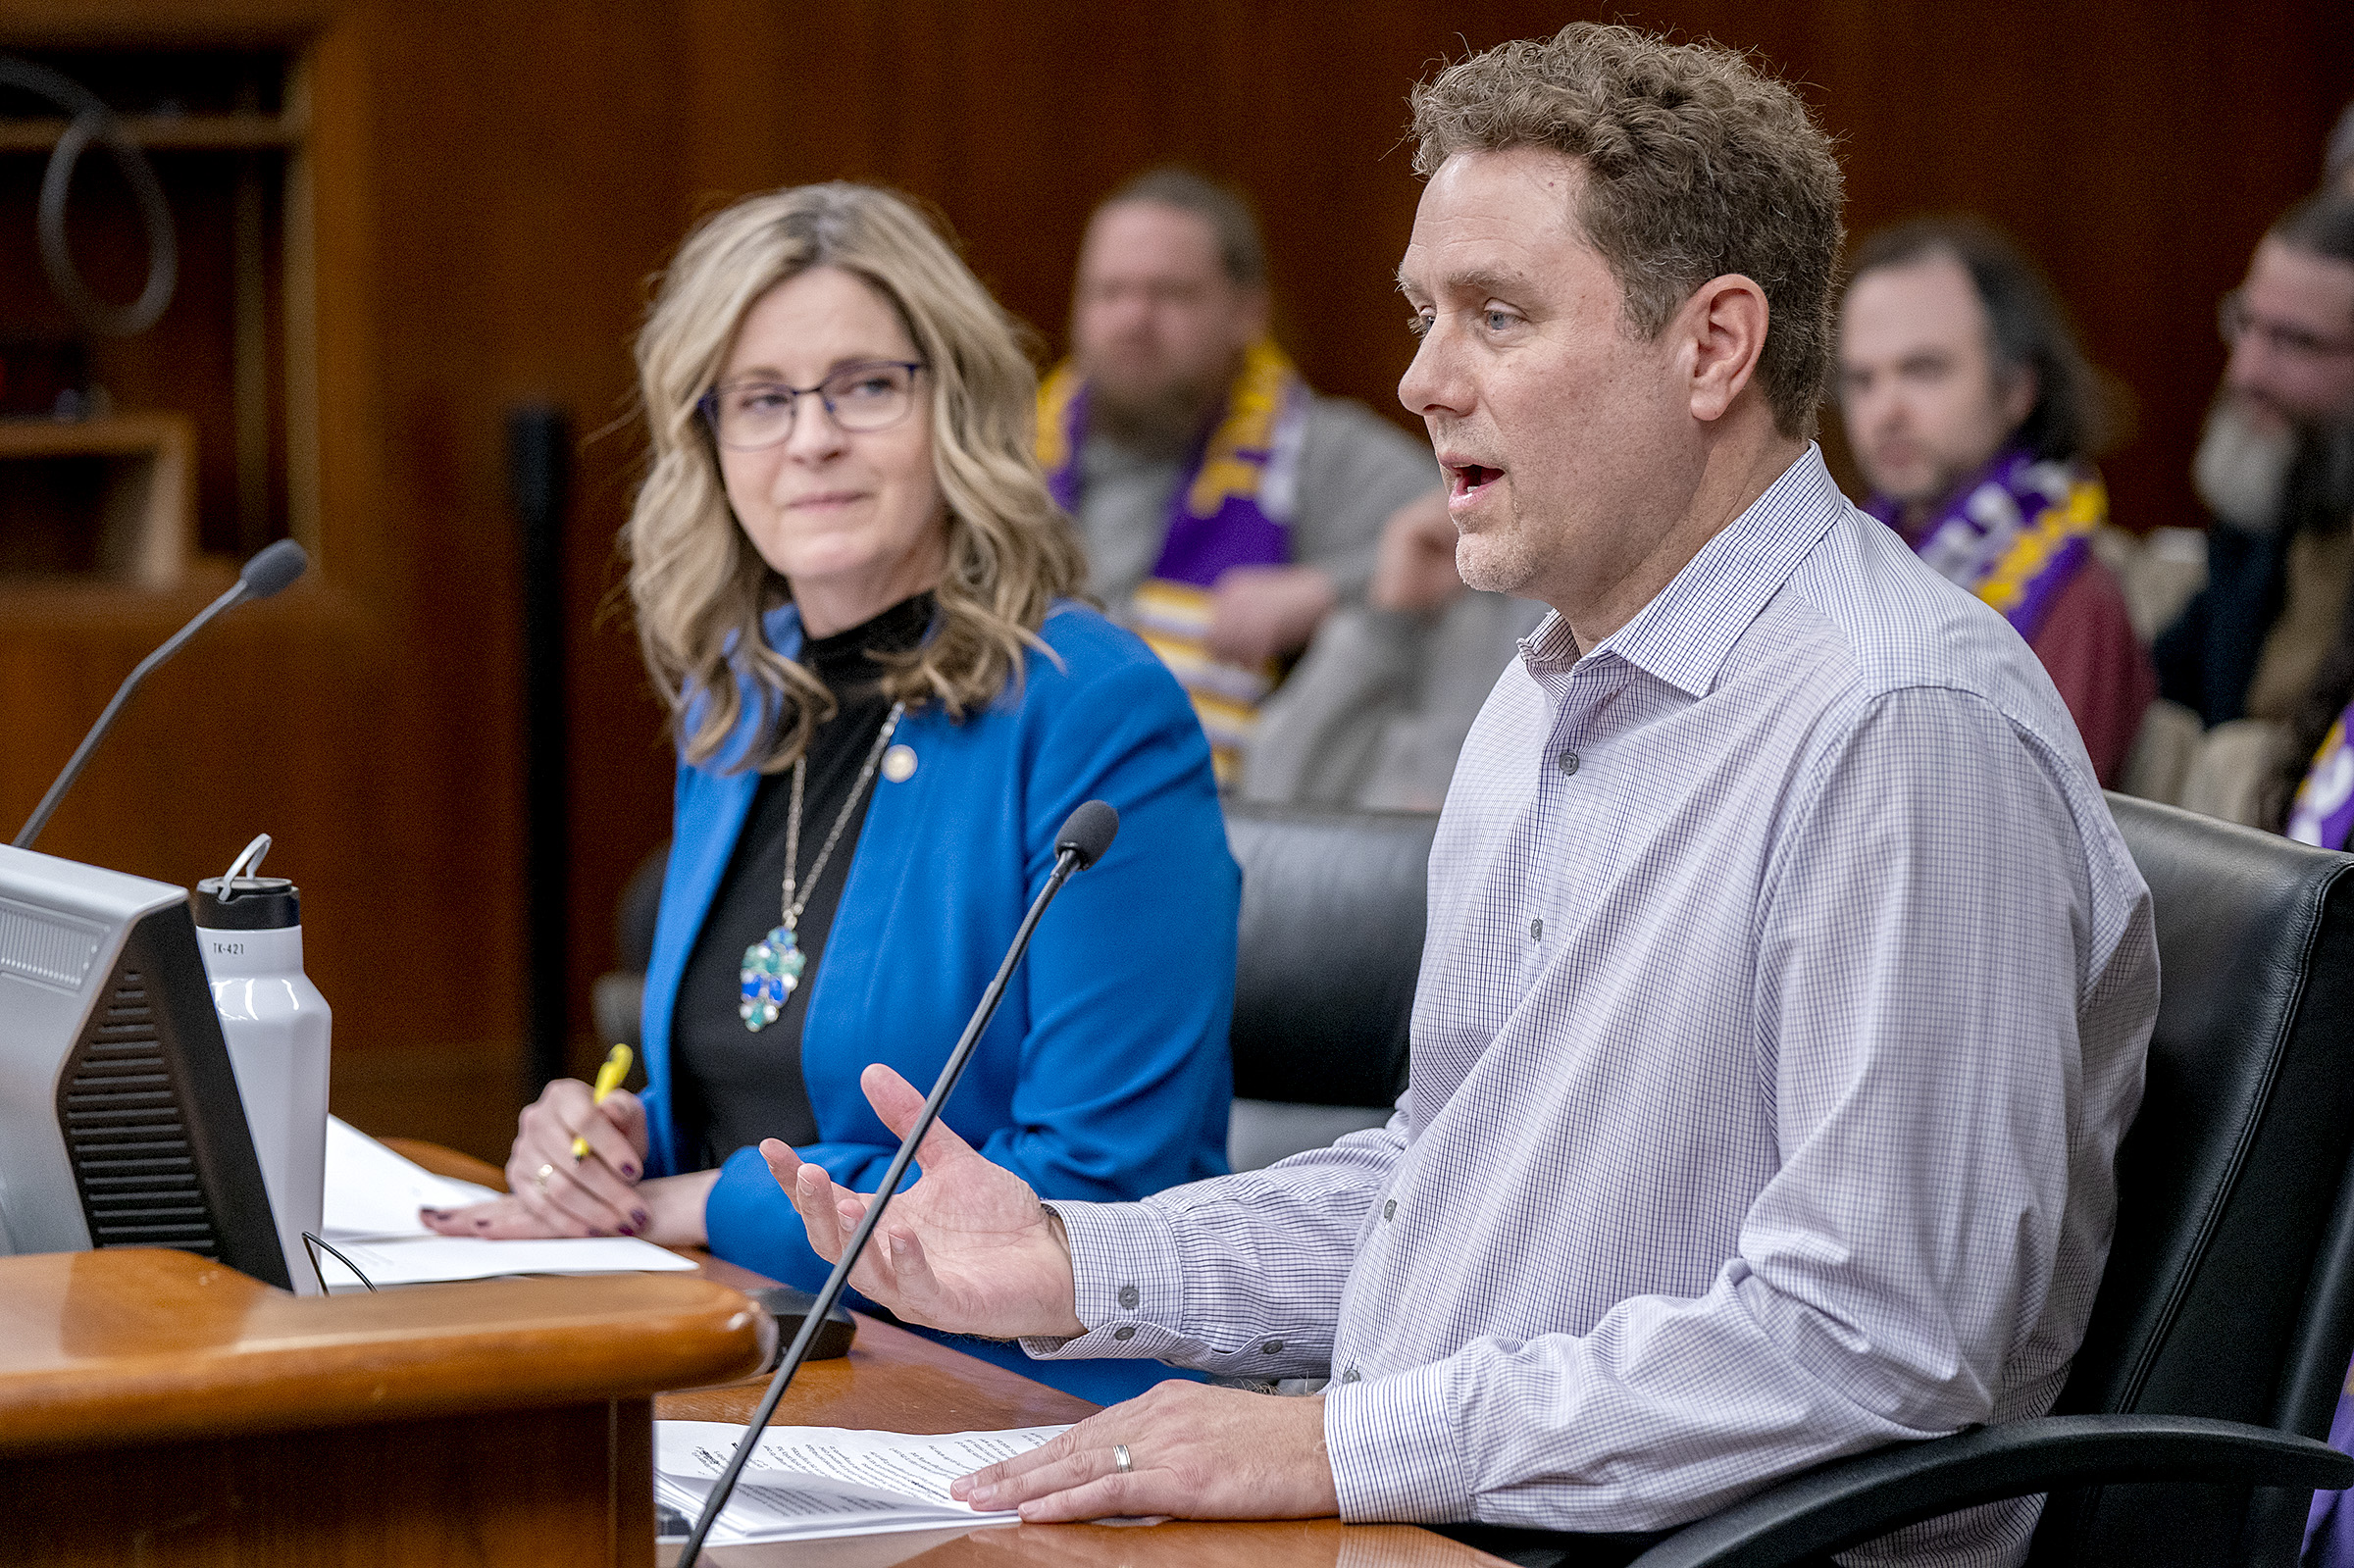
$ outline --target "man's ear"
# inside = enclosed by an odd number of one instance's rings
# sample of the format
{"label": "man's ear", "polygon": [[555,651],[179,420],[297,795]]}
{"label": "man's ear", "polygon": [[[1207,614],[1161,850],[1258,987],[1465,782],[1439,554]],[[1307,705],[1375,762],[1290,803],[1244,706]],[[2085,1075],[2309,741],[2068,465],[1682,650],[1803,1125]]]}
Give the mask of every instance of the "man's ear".
{"label": "man's ear", "polygon": [[2015,431],[2026,421],[2040,395],[2039,378],[2032,366],[2021,365],[2005,374],[1998,387],[2002,427],[2008,431]]}
{"label": "man's ear", "polygon": [[1690,411],[1696,419],[1711,423],[1723,417],[1748,385],[1765,349],[1769,322],[1769,308],[1763,288],[1745,275],[1723,275],[1701,285],[1677,313],[1668,329],[1678,336],[1678,362],[1688,379]]}
{"label": "man's ear", "polygon": [[1269,291],[1263,286],[1238,289],[1235,322],[1241,347],[1246,346],[1267,336],[1271,316],[1271,301]]}

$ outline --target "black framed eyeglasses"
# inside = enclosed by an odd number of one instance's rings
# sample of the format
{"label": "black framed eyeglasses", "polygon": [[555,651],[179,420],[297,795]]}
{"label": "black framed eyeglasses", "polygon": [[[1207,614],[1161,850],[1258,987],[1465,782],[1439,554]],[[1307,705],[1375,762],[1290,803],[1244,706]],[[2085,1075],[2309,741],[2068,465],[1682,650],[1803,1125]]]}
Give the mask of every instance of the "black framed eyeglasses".
{"label": "black framed eyeglasses", "polygon": [[2218,309],[2218,329],[2225,343],[2235,348],[2245,335],[2259,334],[2273,351],[2287,356],[2310,359],[2336,358],[2354,353],[2354,339],[2325,337],[2299,325],[2258,316],[2249,306],[2243,289],[2236,289],[2223,296]]}
{"label": "black framed eyeglasses", "polygon": [[760,450],[780,443],[792,434],[800,399],[816,395],[837,427],[845,431],[862,432],[887,429],[902,421],[913,407],[916,376],[927,367],[921,362],[869,361],[840,367],[813,387],[796,387],[778,381],[747,379],[720,384],[704,394],[697,404],[720,445],[735,450]]}

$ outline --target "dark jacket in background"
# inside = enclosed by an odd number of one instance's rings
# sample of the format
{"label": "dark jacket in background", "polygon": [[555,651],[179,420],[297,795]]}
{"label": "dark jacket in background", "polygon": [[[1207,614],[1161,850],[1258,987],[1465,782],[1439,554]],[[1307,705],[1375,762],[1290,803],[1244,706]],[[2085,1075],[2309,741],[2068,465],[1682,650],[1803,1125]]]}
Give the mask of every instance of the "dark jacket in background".
{"label": "dark jacket in background", "polygon": [[2192,708],[2209,727],[2245,716],[2245,699],[2270,631],[2283,604],[2289,529],[2259,535],[2215,519],[2208,533],[2208,583],[2152,644],[2163,697]]}

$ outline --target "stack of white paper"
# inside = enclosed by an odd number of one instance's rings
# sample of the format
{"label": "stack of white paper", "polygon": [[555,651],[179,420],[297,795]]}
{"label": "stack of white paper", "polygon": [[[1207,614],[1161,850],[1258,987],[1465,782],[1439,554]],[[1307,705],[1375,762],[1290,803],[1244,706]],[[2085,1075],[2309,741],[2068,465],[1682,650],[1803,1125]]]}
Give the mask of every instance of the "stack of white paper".
{"label": "stack of white paper", "polygon": [[[926,1436],[827,1428],[776,1428],[764,1433],[707,1542],[724,1544],[851,1536],[1018,1522],[1014,1512],[981,1512],[949,1496],[947,1483],[986,1465],[1028,1451],[1067,1429],[1048,1427]],[[655,1425],[655,1487],[665,1537],[684,1536],[746,1429],[724,1423],[657,1421]]]}
{"label": "stack of white paper", "polygon": [[331,1240],[430,1235],[417,1214],[421,1207],[455,1208],[499,1197],[492,1189],[432,1174],[338,1118],[330,1116],[327,1129],[322,1235]]}
{"label": "stack of white paper", "polygon": [[[694,1270],[694,1262],[634,1237],[506,1240],[443,1237],[428,1231],[418,1217],[419,1207],[459,1207],[499,1197],[491,1189],[432,1174],[336,1118],[328,1119],[322,1234],[376,1286],[468,1280],[519,1274],[573,1274]],[[331,1254],[321,1254],[321,1271],[329,1290],[360,1286],[360,1279]]]}

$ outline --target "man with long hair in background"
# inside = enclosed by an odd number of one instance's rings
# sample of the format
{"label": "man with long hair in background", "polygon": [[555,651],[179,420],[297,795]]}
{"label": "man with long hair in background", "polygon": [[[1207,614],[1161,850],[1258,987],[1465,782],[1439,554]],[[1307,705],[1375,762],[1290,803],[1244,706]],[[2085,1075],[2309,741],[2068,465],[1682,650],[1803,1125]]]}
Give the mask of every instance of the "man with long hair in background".
{"label": "man with long hair in background", "polygon": [[2115,786],[2156,687],[2149,656],[2135,635],[2122,584],[2092,549],[2093,534],[2109,522],[2107,492],[2090,462],[2108,432],[2098,380],[2049,285],[2014,244],[1976,221],[1931,219],[1883,228],[1858,248],[1843,308],[1837,386],[1850,446],[1874,491],[1866,509],[1898,531],[1934,569],[1999,610],[2034,650],[2069,707],[2104,784]]}

